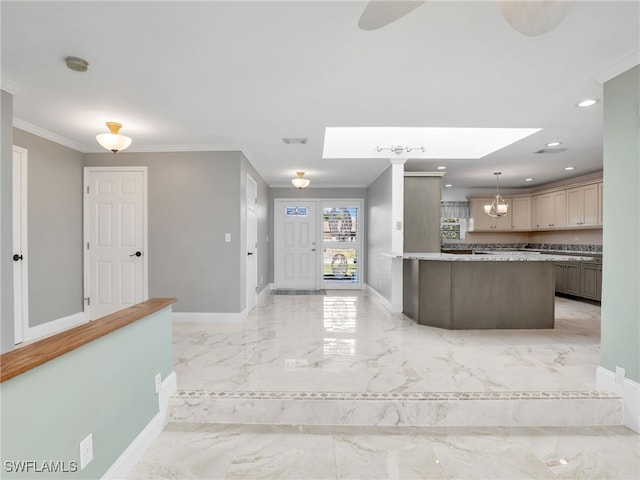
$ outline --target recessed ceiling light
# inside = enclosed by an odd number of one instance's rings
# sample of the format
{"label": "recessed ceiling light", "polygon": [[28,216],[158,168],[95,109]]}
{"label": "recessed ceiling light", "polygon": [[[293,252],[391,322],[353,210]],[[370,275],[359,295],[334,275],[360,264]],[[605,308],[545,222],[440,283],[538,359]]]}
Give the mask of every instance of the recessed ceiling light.
{"label": "recessed ceiling light", "polygon": [[565,170],[570,171],[575,169],[575,167],[571,167],[571,166],[569,167],[565,167]]}
{"label": "recessed ceiling light", "polygon": [[445,184],[445,187],[450,188],[448,187],[452,187],[452,184]]}
{"label": "recessed ceiling light", "polygon": [[438,166],[437,168],[438,170],[442,170],[446,169],[446,166]]}
{"label": "recessed ceiling light", "polygon": [[556,141],[552,142],[550,142],[545,145],[548,147],[554,147],[558,146],[562,144],[562,142]]}
{"label": "recessed ceiling light", "polygon": [[529,182],[533,181],[533,178],[527,178],[526,177],[525,182]]}
{"label": "recessed ceiling light", "polygon": [[578,107],[588,107],[594,105],[600,101],[597,99],[585,99],[577,104]]}

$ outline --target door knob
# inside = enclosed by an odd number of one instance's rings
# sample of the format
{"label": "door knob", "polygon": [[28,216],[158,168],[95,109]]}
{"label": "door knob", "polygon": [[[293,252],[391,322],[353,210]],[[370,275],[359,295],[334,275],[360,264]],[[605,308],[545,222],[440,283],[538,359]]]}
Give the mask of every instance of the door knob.
{"label": "door knob", "polygon": [[250,256],[254,254],[254,252],[247,252],[247,255]]}
{"label": "door knob", "polygon": [[14,254],[13,256],[13,260],[16,261],[23,260],[23,255]]}
{"label": "door knob", "polygon": [[131,257],[135,256],[138,257],[142,256],[142,252],[138,251],[137,250],[134,254],[128,255]]}

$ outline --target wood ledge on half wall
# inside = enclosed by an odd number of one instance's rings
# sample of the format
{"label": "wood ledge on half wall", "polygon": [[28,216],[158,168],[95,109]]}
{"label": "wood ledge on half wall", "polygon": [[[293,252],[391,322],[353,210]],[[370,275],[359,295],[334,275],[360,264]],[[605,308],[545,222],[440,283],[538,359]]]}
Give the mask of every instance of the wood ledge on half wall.
{"label": "wood ledge on half wall", "polygon": [[177,298],[153,298],[95,320],[77,326],[46,338],[18,347],[14,350],[0,355],[0,382],[4,382],[104,336],[167,307],[176,302]]}

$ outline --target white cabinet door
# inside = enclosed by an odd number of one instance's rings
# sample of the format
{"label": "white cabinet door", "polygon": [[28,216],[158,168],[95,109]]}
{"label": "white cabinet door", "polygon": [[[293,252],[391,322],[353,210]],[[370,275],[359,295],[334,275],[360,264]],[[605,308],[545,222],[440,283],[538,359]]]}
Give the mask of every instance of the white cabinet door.
{"label": "white cabinet door", "polygon": [[511,199],[511,214],[512,230],[530,230],[532,226],[531,217],[531,197],[516,197]]}
{"label": "white cabinet door", "polygon": [[598,184],[592,184],[569,189],[566,192],[567,198],[567,226],[594,226],[598,225],[599,217],[599,195]]}

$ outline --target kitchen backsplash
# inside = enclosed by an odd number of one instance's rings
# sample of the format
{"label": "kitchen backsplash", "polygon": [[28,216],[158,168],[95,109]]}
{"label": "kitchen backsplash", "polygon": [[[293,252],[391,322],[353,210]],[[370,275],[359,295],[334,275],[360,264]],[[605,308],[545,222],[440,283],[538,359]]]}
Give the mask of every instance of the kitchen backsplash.
{"label": "kitchen backsplash", "polygon": [[560,251],[580,252],[591,253],[602,253],[602,245],[563,244],[533,243],[515,243],[511,244],[499,243],[456,243],[442,242],[442,248],[448,250],[502,250],[525,249],[539,250]]}

